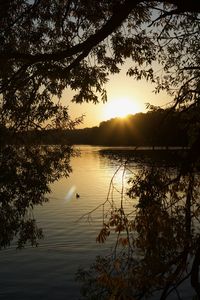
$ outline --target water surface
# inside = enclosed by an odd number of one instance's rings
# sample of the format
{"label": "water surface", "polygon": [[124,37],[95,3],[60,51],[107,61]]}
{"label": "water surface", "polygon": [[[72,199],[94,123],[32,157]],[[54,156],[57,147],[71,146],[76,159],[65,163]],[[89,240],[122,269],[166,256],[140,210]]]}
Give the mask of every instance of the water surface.
{"label": "water surface", "polygon": [[[52,192],[49,197],[49,202],[35,208],[34,213],[38,225],[43,229],[44,239],[40,241],[39,245],[36,249],[28,246],[21,250],[16,250],[15,242],[6,249],[1,251],[0,262],[1,266],[0,271],[0,298],[5,300],[16,299],[24,300],[27,299],[78,299],[79,293],[79,285],[74,281],[75,273],[80,266],[85,267],[90,265],[97,254],[101,254],[106,253],[106,249],[111,248],[111,241],[102,246],[96,243],[96,237],[99,229],[102,223],[102,209],[97,210],[92,216],[92,221],[90,224],[86,218],[76,222],[82,215],[90,211],[106,200],[110,180],[118,166],[118,162],[110,162],[105,158],[99,155],[100,147],[94,147],[84,146],[80,147],[80,155],[72,158],[70,163],[72,167],[73,171],[68,178],[62,178],[52,184],[51,187]],[[76,198],[76,193],[80,194],[80,198]]]}
{"label": "water surface", "polygon": [[[34,215],[37,221],[38,226],[43,229],[44,239],[40,241],[37,249],[27,245],[23,250],[16,250],[16,243],[12,241],[11,246],[1,251],[0,262],[1,266],[0,271],[0,299],[8,300],[13,299],[21,300],[34,299],[64,300],[65,299],[79,299],[79,286],[75,280],[75,274],[79,267],[89,267],[97,255],[102,255],[108,253],[113,244],[112,237],[106,244],[100,245],[96,243],[96,237],[102,224],[102,206],[92,214],[90,219],[81,217],[94,209],[104,202],[107,196],[111,179],[120,164],[120,160],[109,159],[109,155],[105,155],[105,148],[101,147],[80,146],[80,155],[71,158],[70,163],[73,171],[68,178],[62,177],[55,181],[50,186],[52,192],[48,195],[49,201],[34,208]],[[115,184],[120,190],[123,170],[119,170],[114,180]],[[186,286],[180,289],[184,295],[184,299],[191,299],[191,293]],[[133,162],[136,172],[140,166],[137,162]],[[133,203],[127,202],[127,208],[132,207]],[[77,192],[80,196],[79,198],[75,197]],[[129,148],[124,150],[132,150]]]}

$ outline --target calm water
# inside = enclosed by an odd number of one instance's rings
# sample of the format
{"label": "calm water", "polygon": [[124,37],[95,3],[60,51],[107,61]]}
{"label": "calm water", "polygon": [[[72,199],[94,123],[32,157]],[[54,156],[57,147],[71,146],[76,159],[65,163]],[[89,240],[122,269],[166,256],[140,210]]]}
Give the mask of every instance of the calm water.
{"label": "calm water", "polygon": [[[103,202],[106,198],[110,181],[119,163],[109,161],[105,158],[99,155],[99,147],[93,147],[85,146],[80,148],[81,156],[71,158],[71,164],[73,171],[69,178],[63,178],[52,184],[51,187],[52,191],[49,202],[37,207],[34,211],[35,216],[39,226],[43,228],[45,238],[40,241],[38,248],[26,247],[22,250],[16,250],[14,244],[5,250],[1,250],[0,263],[0,298],[5,300],[16,299],[24,300],[31,299],[78,299],[79,293],[79,285],[74,281],[75,273],[79,267],[89,266],[97,254],[101,254],[106,253],[106,249],[110,248],[112,243],[109,242],[102,246],[96,243],[95,239],[101,224],[102,209],[100,209],[92,215],[94,220],[89,224],[86,217],[78,222],[77,221],[82,215],[90,211]],[[80,194],[80,198],[75,197],[76,192]]]}
{"label": "calm water", "polygon": [[[80,267],[87,267],[93,262],[96,255],[103,254],[112,247],[112,238],[104,245],[97,244],[95,240],[102,223],[102,208],[99,209],[92,215],[93,219],[90,224],[86,218],[77,221],[82,215],[90,211],[105,201],[108,191],[110,181],[120,162],[111,160],[99,154],[100,147],[79,146],[81,156],[72,157],[71,164],[73,171],[69,178],[62,178],[52,184],[51,187],[50,201],[34,209],[34,214],[39,226],[43,228],[44,235],[44,239],[40,241],[38,248],[27,247],[22,250],[16,250],[15,243],[5,250],[1,250],[0,263],[0,299],[8,300],[15,299],[23,300],[32,299],[48,299],[50,300],[79,299],[79,285],[74,280],[76,271]],[[120,186],[122,171],[116,175],[115,184]],[[185,299],[192,299],[184,288]],[[76,193],[80,193],[80,198],[76,198]],[[128,207],[132,203],[127,203]]]}

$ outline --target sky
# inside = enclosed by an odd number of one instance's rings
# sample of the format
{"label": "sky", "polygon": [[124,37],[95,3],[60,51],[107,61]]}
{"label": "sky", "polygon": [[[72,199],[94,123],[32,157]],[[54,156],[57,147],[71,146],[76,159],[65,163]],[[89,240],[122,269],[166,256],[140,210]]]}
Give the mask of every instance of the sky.
{"label": "sky", "polygon": [[81,128],[97,126],[103,121],[110,119],[114,117],[122,117],[128,114],[134,114],[138,112],[147,112],[146,103],[149,103],[153,105],[164,106],[171,100],[167,94],[163,92],[158,94],[153,93],[154,85],[145,81],[145,80],[138,81],[133,78],[126,75],[126,70],[124,67],[119,74],[116,74],[109,77],[109,81],[106,85],[108,100],[105,104],[101,103],[97,104],[90,103],[76,104],[69,101],[72,97],[72,91],[66,91],[63,95],[62,99],[64,104],[68,105],[70,115],[72,119],[80,116],[84,114],[85,116],[82,124],[77,127]]}

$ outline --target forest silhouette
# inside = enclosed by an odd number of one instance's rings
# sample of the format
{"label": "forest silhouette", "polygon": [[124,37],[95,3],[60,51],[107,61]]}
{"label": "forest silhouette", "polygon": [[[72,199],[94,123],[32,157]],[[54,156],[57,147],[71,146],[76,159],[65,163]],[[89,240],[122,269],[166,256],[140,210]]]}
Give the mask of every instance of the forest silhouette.
{"label": "forest silhouette", "polygon": [[188,146],[189,139],[184,115],[176,111],[172,111],[159,109],[158,110],[145,113],[138,113],[134,115],[130,115],[125,118],[115,118],[101,122],[99,126],[89,128],[77,129],[49,129],[37,131],[20,132],[9,138],[9,131],[5,134],[10,141],[14,140],[15,142],[26,142],[34,144],[85,144],[111,146],[162,146],[166,147],[171,146],[177,146],[181,147]]}

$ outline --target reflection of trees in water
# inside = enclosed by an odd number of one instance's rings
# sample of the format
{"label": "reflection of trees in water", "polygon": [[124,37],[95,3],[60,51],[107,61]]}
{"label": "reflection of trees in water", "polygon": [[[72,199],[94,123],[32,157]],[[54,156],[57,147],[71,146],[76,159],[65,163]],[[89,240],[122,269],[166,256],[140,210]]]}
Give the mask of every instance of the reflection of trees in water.
{"label": "reflection of trees in water", "polygon": [[14,238],[17,237],[17,247],[21,248],[27,243],[33,245],[37,245],[39,239],[42,238],[42,229],[38,228],[33,213],[33,209],[35,205],[41,205],[48,200],[47,195],[50,191],[49,184],[63,176],[68,176],[71,171],[71,168],[69,164],[72,151],[71,147],[63,146],[8,146],[8,145],[0,149],[0,248],[7,247]]}
{"label": "reflection of trees in water", "polygon": [[[177,299],[181,299],[178,290],[179,285],[189,278],[194,289],[199,297],[199,287],[198,276],[200,261],[200,242],[199,227],[200,207],[199,203],[200,187],[199,175],[191,171],[187,174],[180,176],[179,171],[175,169],[164,168],[153,165],[144,167],[130,179],[128,189],[124,187],[126,171],[130,168],[125,164],[122,174],[121,201],[117,204],[114,199],[112,181],[107,200],[103,205],[110,204],[110,209],[103,217],[103,226],[97,238],[97,242],[104,243],[111,233],[116,235],[116,242],[110,255],[103,257],[98,257],[88,272],[81,269],[78,273],[78,278],[82,283],[82,292],[86,299],[119,299],[142,299],[156,293],[158,299],[166,299],[172,292],[177,294]],[[126,211],[126,197],[132,200],[133,206],[132,210]]]}

